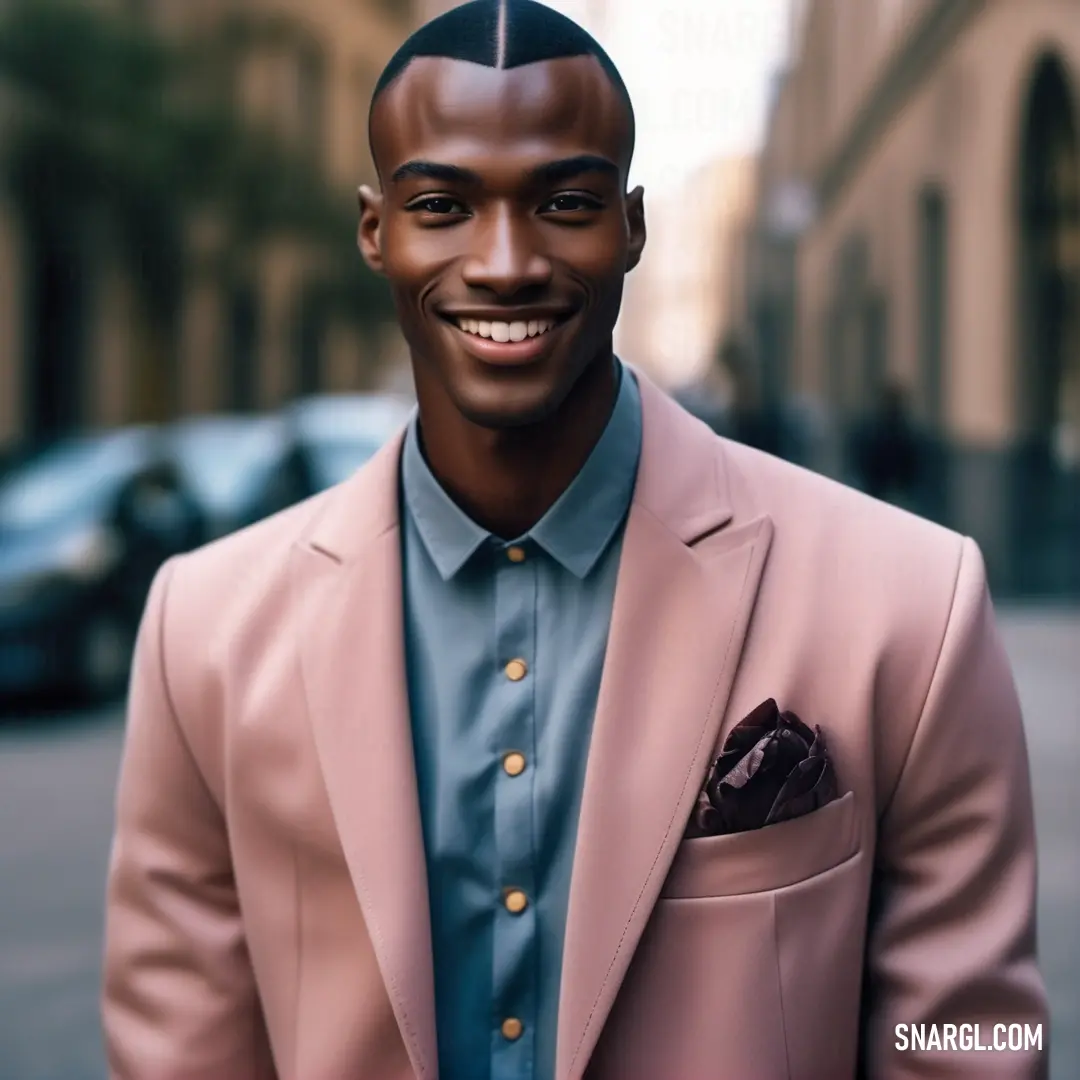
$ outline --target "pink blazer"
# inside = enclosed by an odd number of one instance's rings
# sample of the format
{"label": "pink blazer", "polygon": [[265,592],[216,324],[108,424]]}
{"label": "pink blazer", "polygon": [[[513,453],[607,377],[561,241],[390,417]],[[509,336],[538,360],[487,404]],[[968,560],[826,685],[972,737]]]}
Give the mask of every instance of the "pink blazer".
{"label": "pink blazer", "polygon": [[[883,1078],[1033,1078],[1045,1076],[1047,1004],[1035,957],[1035,849],[1029,773],[1020,712],[974,542],[778,460],[718,438],[641,377],[644,437],[640,472],[629,517],[586,777],[572,880],[559,1011],[556,1080],[842,1080],[860,1074]],[[136,650],[109,881],[103,1013],[112,1080],[435,1080],[437,1060],[426,880],[404,679],[397,486],[400,437],[344,485],[165,566],[153,585]],[[826,732],[843,796],[810,815],[749,833],[684,840],[684,829],[709,765],[730,728],[768,696]],[[896,1024],[978,1024],[985,1044],[997,1023],[1043,1024],[1043,1052],[899,1051]]]}

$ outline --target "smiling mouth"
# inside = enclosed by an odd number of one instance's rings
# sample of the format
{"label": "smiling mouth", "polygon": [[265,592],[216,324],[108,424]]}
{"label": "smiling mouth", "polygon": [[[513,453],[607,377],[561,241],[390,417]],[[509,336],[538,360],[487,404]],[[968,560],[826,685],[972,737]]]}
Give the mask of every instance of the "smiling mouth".
{"label": "smiling mouth", "polygon": [[515,343],[541,337],[565,320],[556,318],[547,318],[527,321],[491,321],[456,317],[448,320],[460,330],[469,335],[499,343]]}

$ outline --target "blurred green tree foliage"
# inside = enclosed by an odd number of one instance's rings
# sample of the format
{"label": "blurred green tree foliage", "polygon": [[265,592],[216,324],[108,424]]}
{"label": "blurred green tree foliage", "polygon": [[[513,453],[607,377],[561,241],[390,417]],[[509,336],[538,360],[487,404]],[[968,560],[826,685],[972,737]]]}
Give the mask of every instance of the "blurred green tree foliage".
{"label": "blurred green tree foliage", "polygon": [[355,200],[331,186],[312,164],[269,132],[256,129],[234,104],[228,68],[235,58],[236,34],[224,23],[213,40],[165,40],[144,21],[71,0],[11,0],[0,19],[0,78],[10,116],[3,154],[4,180],[27,216],[56,215],[67,221],[80,214],[104,216],[116,232],[151,322],[160,326],[170,319],[182,285],[186,238],[195,216],[209,213],[223,226],[225,257],[233,257],[266,239],[286,235],[313,242],[328,259],[328,292],[339,312],[361,328],[374,330],[391,316],[391,301],[384,283],[366,271],[355,248]]}

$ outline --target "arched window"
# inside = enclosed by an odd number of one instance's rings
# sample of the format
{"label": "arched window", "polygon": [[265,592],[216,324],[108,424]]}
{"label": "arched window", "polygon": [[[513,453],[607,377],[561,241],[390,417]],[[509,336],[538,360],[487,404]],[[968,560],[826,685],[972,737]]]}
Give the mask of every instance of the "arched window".
{"label": "arched window", "polygon": [[1031,447],[1041,445],[1050,450],[1064,425],[1080,424],[1080,150],[1076,114],[1065,70],[1057,57],[1047,56],[1037,66],[1029,90],[1023,117],[1020,172],[1020,269],[1019,428],[1022,440]]}
{"label": "arched window", "polygon": [[1017,413],[1019,440],[1012,511],[1016,527],[1020,588],[1032,592],[1080,592],[1080,564],[1075,557],[1080,541],[1080,147],[1074,99],[1063,64],[1050,54],[1037,63],[1027,95],[1022,122],[1019,180],[1019,346],[1017,360]]}

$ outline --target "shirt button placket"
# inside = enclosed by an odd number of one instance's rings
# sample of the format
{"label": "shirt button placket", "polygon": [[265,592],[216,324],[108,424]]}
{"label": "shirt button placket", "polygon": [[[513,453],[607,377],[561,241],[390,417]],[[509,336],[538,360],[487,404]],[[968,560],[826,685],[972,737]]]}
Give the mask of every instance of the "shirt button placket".
{"label": "shirt button placket", "polygon": [[504,549],[502,566],[496,568],[496,606],[499,613],[497,628],[504,704],[496,746],[502,744],[495,784],[497,872],[500,891],[494,899],[494,1006],[497,1019],[493,1036],[493,1075],[518,1075],[532,1067],[536,1002],[532,986],[536,983],[535,896],[530,894],[535,883],[531,781],[535,733],[533,670],[536,646],[536,563],[527,559],[525,548],[513,545]]}

